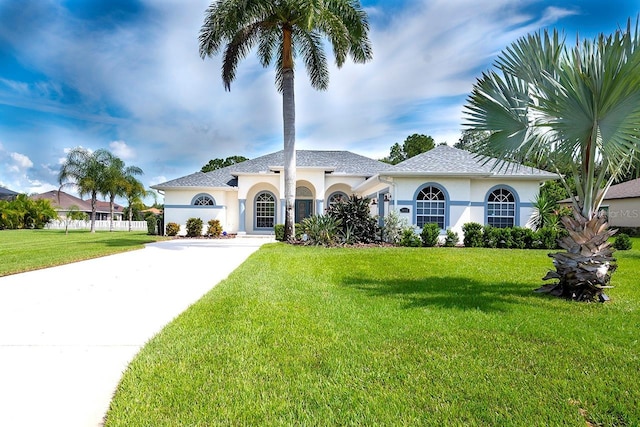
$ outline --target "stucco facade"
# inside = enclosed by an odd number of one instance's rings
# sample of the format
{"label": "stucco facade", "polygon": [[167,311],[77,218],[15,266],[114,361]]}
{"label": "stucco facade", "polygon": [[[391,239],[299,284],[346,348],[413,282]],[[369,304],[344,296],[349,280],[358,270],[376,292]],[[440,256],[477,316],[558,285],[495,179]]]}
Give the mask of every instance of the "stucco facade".
{"label": "stucco facade", "polygon": [[[372,214],[382,219],[393,208],[411,224],[419,228],[426,222],[438,222],[443,231],[450,229],[462,235],[462,225],[468,222],[487,224],[527,226],[532,212],[532,203],[543,181],[557,177],[545,171],[517,166],[498,171],[467,152],[450,147],[441,146],[394,166],[348,152],[297,151],[296,192],[296,222],[315,214],[322,214],[332,201],[353,194],[370,198]],[[243,234],[271,234],[275,224],[284,223],[284,175],[281,161],[282,151],[208,173],[198,173],[153,186],[165,194],[165,223],[175,222],[181,225],[181,235],[184,231],[187,219],[193,217],[201,218],[205,224],[209,219],[219,219],[225,232]]]}

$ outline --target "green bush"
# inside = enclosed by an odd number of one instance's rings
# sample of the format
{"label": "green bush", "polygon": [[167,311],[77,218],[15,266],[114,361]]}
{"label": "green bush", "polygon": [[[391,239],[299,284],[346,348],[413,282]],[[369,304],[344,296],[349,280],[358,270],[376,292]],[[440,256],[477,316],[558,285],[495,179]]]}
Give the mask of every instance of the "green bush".
{"label": "green bush", "polygon": [[623,233],[617,235],[614,241],[613,246],[615,249],[620,250],[628,250],[632,249],[632,242],[630,238],[627,234]]}
{"label": "green bush", "polygon": [[420,235],[422,243],[422,246],[427,247],[432,247],[438,245],[438,240],[440,233],[440,225],[433,223],[428,223],[423,225],[422,231]]}
{"label": "green bush", "polygon": [[463,234],[464,234],[463,243],[465,247],[483,247],[483,227],[480,223],[471,222],[469,223],[465,223],[462,228]]}
{"label": "green bush", "polygon": [[446,233],[446,237],[444,242],[444,246],[447,247],[455,247],[458,243],[459,241],[459,237],[458,233],[454,232],[451,230],[447,230]]}
{"label": "green bush", "polygon": [[176,236],[180,230],[180,226],[176,223],[175,222],[171,222],[166,225],[166,232],[167,236]]}
{"label": "green bush", "polygon": [[222,233],[222,227],[220,221],[216,219],[212,219],[208,221],[207,234],[208,236],[215,237],[219,237]]}
{"label": "green bush", "polygon": [[50,220],[58,218],[57,213],[49,200],[45,199],[32,200],[25,194],[20,194],[12,201],[0,200],[0,229],[42,229]]}
{"label": "green bush", "polygon": [[489,225],[484,225],[482,234],[483,238],[483,246],[487,248],[497,248],[501,237],[500,229],[494,227]]}
{"label": "green bush", "polygon": [[307,238],[307,243],[318,245],[332,246],[336,244],[338,240],[337,237],[338,233],[341,229],[341,220],[335,218],[329,215],[314,215],[304,219],[301,225],[302,232],[306,234]]}
{"label": "green bush", "polygon": [[157,227],[157,219],[155,215],[151,215],[146,218],[148,234],[151,235],[156,235],[158,234]]}
{"label": "green bush", "polygon": [[275,239],[278,241],[284,241],[284,231],[285,229],[284,224],[276,224],[274,227],[274,228]]}
{"label": "green bush", "polygon": [[513,247],[512,228],[506,227],[504,228],[495,228],[495,232],[497,237],[497,247],[499,248],[508,249]]}
{"label": "green bush", "polygon": [[399,242],[399,246],[412,247],[419,247],[422,245],[422,241],[419,235],[416,234],[413,228],[409,227],[403,229],[401,238]]}
{"label": "green bush", "polygon": [[203,223],[202,219],[198,218],[189,218],[186,223],[186,237],[198,237],[202,235]]}
{"label": "green bush", "polygon": [[545,227],[538,229],[535,233],[535,240],[533,246],[534,249],[554,249],[558,248],[557,240],[560,236],[558,231],[552,228]]}
{"label": "green bush", "polygon": [[351,240],[355,243],[369,243],[376,240],[378,231],[377,220],[370,214],[370,199],[352,195],[352,196],[335,204],[331,205],[327,211],[327,216],[331,216],[334,219],[340,221],[339,226],[343,236],[349,235]]}
{"label": "green bush", "polygon": [[408,227],[408,223],[406,218],[400,216],[396,210],[391,210],[384,219],[384,224],[382,230],[382,240],[395,245],[399,244],[403,234],[403,230]]}

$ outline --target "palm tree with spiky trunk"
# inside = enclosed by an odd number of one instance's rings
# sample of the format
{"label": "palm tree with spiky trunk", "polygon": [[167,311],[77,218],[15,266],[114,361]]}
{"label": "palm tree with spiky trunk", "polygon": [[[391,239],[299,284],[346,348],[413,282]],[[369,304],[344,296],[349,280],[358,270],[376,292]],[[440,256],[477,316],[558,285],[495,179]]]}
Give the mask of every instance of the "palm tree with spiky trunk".
{"label": "palm tree with spiky trunk", "polygon": [[326,90],[329,82],[327,62],[322,43],[324,37],[332,44],[336,65],[341,67],[349,55],[356,63],[364,63],[373,57],[368,35],[367,17],[358,0],[217,0],[207,9],[205,19],[199,35],[200,54],[202,58],[218,54],[226,43],[223,54],[222,79],[226,90],[230,90],[230,84],[235,78],[238,64],[255,46],[262,65],[266,67],[275,62],[278,91],[282,92],[284,132],[285,236],[286,241],[294,237],[294,214],[296,171],[295,142],[294,63],[295,56],[302,57],[313,87],[319,90]]}
{"label": "palm tree with spiky trunk", "polygon": [[497,70],[483,73],[476,83],[466,105],[469,129],[490,132],[488,137],[475,142],[473,152],[503,160],[532,161],[543,159],[553,165],[572,165],[570,174],[575,180],[577,193],[573,198],[573,215],[561,219],[569,234],[558,243],[566,252],[551,254],[556,271],[550,271],[544,279],[554,279],[558,282],[543,286],[537,290],[563,297],[587,301],[609,299],[603,291],[610,286],[610,277],[616,266],[608,240],[617,230],[610,230],[600,208],[604,195],[617,176],[627,170],[640,153],[640,58],[638,26],[633,31],[630,20],[627,27],[607,36],[603,35],[568,46],[557,31],[545,31],[522,38],[500,53],[495,65]]}

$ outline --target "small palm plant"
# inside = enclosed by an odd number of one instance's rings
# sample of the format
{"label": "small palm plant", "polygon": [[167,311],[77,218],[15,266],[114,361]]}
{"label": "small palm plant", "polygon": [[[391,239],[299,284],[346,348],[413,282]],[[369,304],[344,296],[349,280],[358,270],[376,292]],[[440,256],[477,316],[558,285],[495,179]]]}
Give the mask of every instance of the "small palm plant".
{"label": "small palm plant", "polygon": [[[522,162],[544,160],[558,169],[562,165],[570,165],[570,176],[575,180],[577,197],[573,197],[573,211],[571,216],[562,218],[562,222],[569,234],[558,243],[566,252],[552,255],[555,269],[543,279],[557,279],[556,283],[541,287],[539,291],[573,299],[587,301],[608,299],[603,290],[609,287],[611,274],[617,266],[607,239],[617,231],[609,229],[605,218],[599,211],[604,195],[616,178],[628,169],[640,153],[640,46],[637,24],[633,32],[630,20],[625,30],[620,29],[610,36],[601,35],[594,39],[577,43],[569,48],[557,31],[539,33],[522,38],[503,51],[496,63],[497,71],[487,72],[476,82],[466,108],[470,129],[489,132],[489,136],[474,142],[473,152],[507,161],[514,160]],[[565,187],[570,188],[563,176]]]}

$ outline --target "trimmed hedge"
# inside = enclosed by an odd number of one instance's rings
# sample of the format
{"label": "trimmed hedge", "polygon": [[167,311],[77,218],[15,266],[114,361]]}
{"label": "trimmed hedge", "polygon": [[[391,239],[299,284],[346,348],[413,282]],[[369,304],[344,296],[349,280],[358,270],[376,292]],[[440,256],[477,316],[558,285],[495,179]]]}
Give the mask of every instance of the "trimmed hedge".
{"label": "trimmed hedge", "polygon": [[498,228],[487,225],[483,226],[477,223],[465,223],[462,228],[464,233],[464,237],[463,242],[465,247],[479,247],[509,249],[558,249],[558,239],[563,236],[563,232],[550,228],[544,227],[536,231],[523,227],[514,227]]}

